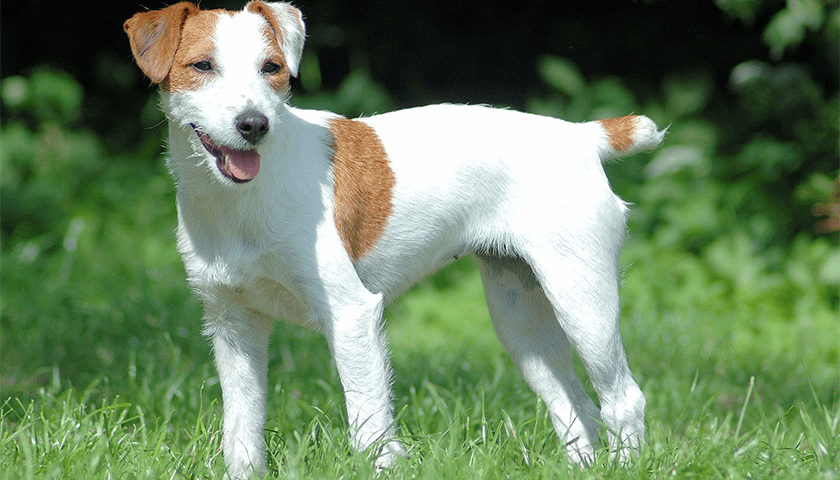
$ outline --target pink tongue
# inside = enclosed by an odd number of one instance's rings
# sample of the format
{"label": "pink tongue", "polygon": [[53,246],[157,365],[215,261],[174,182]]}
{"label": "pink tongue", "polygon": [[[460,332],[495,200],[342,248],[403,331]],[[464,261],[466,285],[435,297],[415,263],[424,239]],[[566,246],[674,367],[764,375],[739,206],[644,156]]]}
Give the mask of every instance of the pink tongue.
{"label": "pink tongue", "polygon": [[236,179],[242,181],[252,180],[259,173],[260,167],[260,156],[255,149],[249,150],[237,150],[224,147],[220,147],[220,152],[223,156],[224,160],[224,167],[231,176]]}

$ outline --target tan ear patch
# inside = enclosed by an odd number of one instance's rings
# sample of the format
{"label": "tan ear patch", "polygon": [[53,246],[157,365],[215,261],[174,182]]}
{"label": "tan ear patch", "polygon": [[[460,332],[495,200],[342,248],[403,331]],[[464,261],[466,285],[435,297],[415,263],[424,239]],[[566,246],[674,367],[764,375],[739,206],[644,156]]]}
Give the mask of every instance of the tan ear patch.
{"label": "tan ear patch", "polygon": [[367,254],[376,244],[384,231],[392,211],[392,193],[395,182],[395,178],[382,143],[373,128],[362,122],[341,118],[330,120],[329,127],[333,135],[334,207],[334,220],[342,242],[352,260],[358,260]]}
{"label": "tan ear patch", "polygon": [[632,148],[635,142],[633,136],[635,133],[638,122],[638,117],[634,115],[630,115],[616,118],[599,120],[608,137],[609,142],[612,148],[617,151],[623,151]]}
{"label": "tan ear patch", "polygon": [[124,23],[124,30],[128,35],[132,52],[139,67],[153,83],[160,83],[166,78],[170,71],[176,51],[181,41],[181,30],[185,20],[199,11],[198,7],[188,2],[182,2],[175,5],[159,10],[137,13]]}

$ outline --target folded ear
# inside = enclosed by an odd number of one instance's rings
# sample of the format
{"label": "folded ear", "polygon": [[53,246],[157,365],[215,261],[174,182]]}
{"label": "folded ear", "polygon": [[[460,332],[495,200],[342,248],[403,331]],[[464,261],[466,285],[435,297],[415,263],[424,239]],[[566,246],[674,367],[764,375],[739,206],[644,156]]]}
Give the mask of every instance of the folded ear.
{"label": "folded ear", "polygon": [[246,10],[264,16],[273,30],[285,58],[289,72],[293,76],[297,77],[305,39],[305,26],[301,12],[290,4],[285,2],[272,2],[252,1],[246,5]]}
{"label": "folded ear", "polygon": [[124,23],[124,30],[128,35],[133,55],[139,67],[150,80],[155,83],[160,83],[166,78],[171,68],[175,53],[179,45],[181,36],[181,29],[188,15],[198,12],[199,8],[190,2],[183,2],[160,10],[137,13]]}

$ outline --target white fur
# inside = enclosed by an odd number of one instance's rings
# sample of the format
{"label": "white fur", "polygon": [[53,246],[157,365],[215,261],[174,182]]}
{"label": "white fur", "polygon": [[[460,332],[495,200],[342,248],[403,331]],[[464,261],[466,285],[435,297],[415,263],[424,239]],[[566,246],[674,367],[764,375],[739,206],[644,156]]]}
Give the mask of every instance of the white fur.
{"label": "white fur", "polygon": [[[382,327],[382,307],[419,279],[459,256],[477,252],[493,322],[499,337],[530,386],[546,401],[555,427],[573,461],[585,463],[595,449],[600,421],[607,427],[614,446],[637,446],[644,435],[644,399],[627,366],[618,328],[618,256],[625,234],[626,205],[612,193],[600,163],[620,153],[613,150],[600,122],[577,124],[518,112],[474,106],[438,105],[364,118],[382,140],[396,178],[392,212],[384,233],[370,252],[357,262],[350,261],[334,224],[331,137],[326,123],[336,115],[289,107],[284,96],[271,90],[259,72],[265,45],[259,30],[265,20],[257,14],[243,12],[221,19],[214,37],[219,77],[198,90],[162,94],[162,105],[170,121],[170,167],[178,182],[178,243],[191,284],[205,303],[206,334],[211,338],[224,398],[224,454],[231,474],[238,477],[265,470],[264,436],[268,337],[274,317],[325,333],[344,388],[353,444],[360,449],[377,446],[377,464],[386,466],[404,450],[396,438],[390,387],[390,370]],[[270,132],[257,146],[262,159],[261,172],[247,184],[237,184],[220,174],[214,158],[204,149],[191,125],[198,125],[218,143],[241,149],[246,144],[236,130],[234,118],[245,110],[258,110],[270,120]],[[272,5],[284,11],[284,29],[294,40],[284,48],[291,72],[297,71],[304,31],[300,17],[284,4]],[[651,120],[640,117],[631,151],[656,146],[663,137]],[[577,349],[602,404],[600,414],[572,369],[571,348]]]}

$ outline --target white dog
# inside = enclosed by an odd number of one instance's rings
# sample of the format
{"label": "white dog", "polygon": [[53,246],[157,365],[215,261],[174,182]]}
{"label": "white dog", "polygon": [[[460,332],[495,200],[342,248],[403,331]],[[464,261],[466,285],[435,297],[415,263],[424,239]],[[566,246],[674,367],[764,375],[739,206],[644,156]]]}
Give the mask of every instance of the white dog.
{"label": "white dog", "polygon": [[[546,402],[557,433],[574,461],[585,463],[596,445],[599,424],[606,426],[612,446],[624,455],[644,438],[644,397],[629,371],[620,337],[617,258],[625,236],[626,205],[611,191],[601,163],[607,159],[659,145],[663,135],[647,117],[635,116],[578,124],[518,112],[474,106],[437,105],[352,120],[327,112],[299,110],[288,105],[289,77],[297,74],[306,31],[299,11],[288,4],[253,1],[241,11],[201,10],[189,2],[136,14],[124,24],[136,62],[152,82],[160,84],[163,109],[169,120],[169,166],[177,182],[178,244],[191,284],[205,304],[205,334],[212,340],[224,404],[223,451],[230,473],[236,477],[265,472],[265,447],[267,344],[274,317],[324,332],[344,389],[353,445],[359,449],[374,447],[378,466],[387,466],[404,450],[397,438],[390,390],[391,374],[382,327],[383,306],[419,279],[456,258],[473,252],[478,259],[492,320],[498,336],[530,386]],[[572,369],[571,348],[576,348],[602,404],[599,412]]]}

